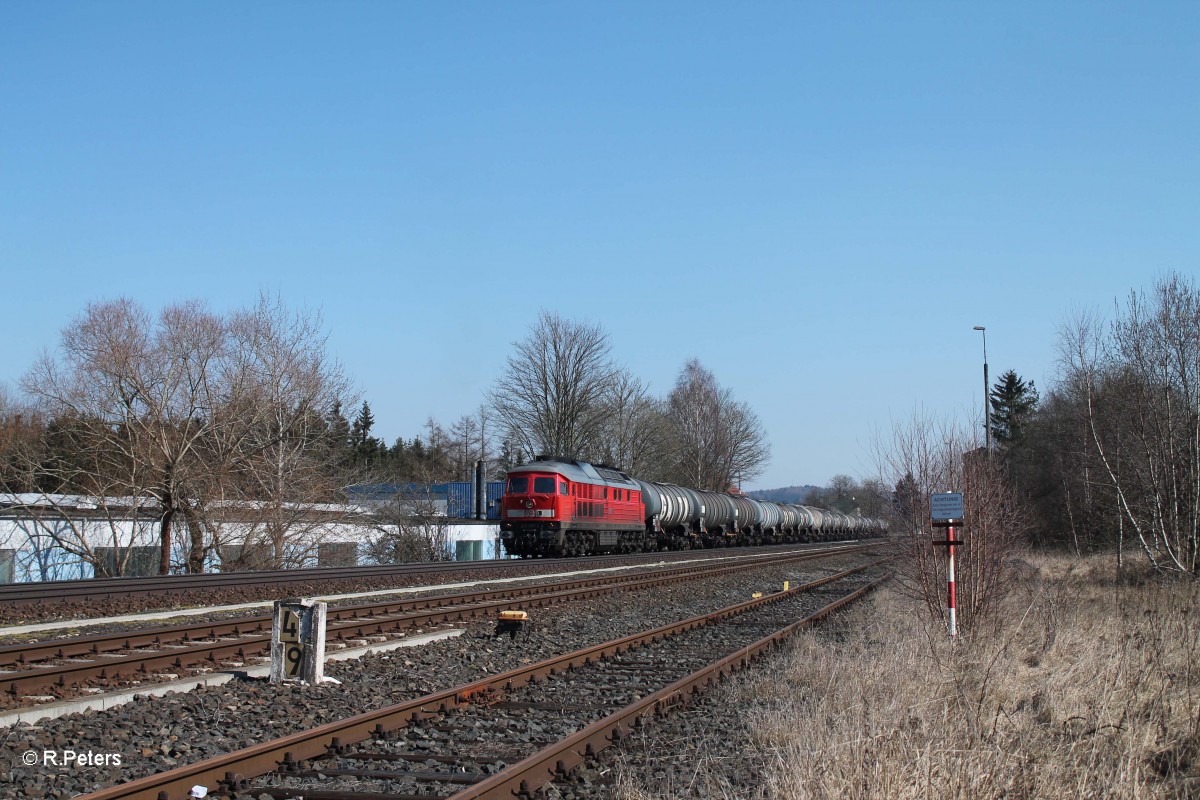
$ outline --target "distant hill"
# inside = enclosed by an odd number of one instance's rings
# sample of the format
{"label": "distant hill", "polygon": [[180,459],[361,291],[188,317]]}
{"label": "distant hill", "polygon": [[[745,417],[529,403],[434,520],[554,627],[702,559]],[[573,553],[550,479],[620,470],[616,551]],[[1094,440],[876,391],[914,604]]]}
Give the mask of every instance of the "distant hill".
{"label": "distant hill", "polygon": [[805,485],[803,486],[794,486],[772,489],[748,491],[747,495],[755,499],[792,504],[802,504],[811,492],[818,490],[820,487]]}

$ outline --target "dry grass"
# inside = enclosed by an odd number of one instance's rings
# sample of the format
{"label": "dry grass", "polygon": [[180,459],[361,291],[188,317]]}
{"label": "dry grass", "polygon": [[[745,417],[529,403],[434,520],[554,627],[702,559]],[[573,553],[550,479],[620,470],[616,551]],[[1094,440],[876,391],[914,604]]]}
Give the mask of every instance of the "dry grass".
{"label": "dry grass", "polygon": [[751,704],[759,746],[772,754],[764,795],[776,798],[937,798],[1200,797],[1200,601],[1197,583],[1116,585],[1110,578],[1111,562],[1039,558],[1037,574],[1027,575],[1007,602],[990,635],[950,643],[942,629],[933,627],[919,606],[885,590],[834,629],[803,635],[778,670],[746,677],[730,688],[737,700]]}

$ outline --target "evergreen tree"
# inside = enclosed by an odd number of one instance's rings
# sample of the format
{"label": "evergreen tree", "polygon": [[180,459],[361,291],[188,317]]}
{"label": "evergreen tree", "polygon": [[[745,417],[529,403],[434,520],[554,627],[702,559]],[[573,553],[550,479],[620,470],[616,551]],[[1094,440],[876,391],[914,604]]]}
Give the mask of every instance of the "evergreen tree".
{"label": "evergreen tree", "polygon": [[1028,425],[1037,409],[1040,398],[1033,381],[1026,382],[1012,370],[1008,370],[999,379],[990,392],[990,420],[993,438],[1001,450],[1007,450],[1020,442],[1024,437]]}
{"label": "evergreen tree", "polygon": [[391,448],[387,451],[386,456],[388,463],[390,476],[397,480],[402,480],[402,476],[406,475],[409,470],[409,455],[406,451],[406,446],[403,437],[397,437]]}
{"label": "evergreen tree", "polygon": [[351,441],[356,461],[361,464],[373,463],[378,460],[381,448],[386,452],[386,447],[381,441],[369,435],[374,423],[374,417],[368,403],[365,399],[353,423],[351,433]]}
{"label": "evergreen tree", "polygon": [[353,445],[351,439],[351,431],[350,424],[344,415],[341,400],[336,400],[328,415],[327,424],[330,434],[329,438],[330,446],[335,452],[335,461],[345,466],[353,460]]}
{"label": "evergreen tree", "polygon": [[352,443],[355,449],[361,450],[366,444],[370,437],[370,431],[374,423],[374,417],[368,403],[365,399],[353,423],[351,438]]}
{"label": "evergreen tree", "polygon": [[894,511],[901,522],[901,532],[905,534],[913,534],[919,529],[926,512],[925,498],[913,474],[910,470],[896,485],[892,499]]}

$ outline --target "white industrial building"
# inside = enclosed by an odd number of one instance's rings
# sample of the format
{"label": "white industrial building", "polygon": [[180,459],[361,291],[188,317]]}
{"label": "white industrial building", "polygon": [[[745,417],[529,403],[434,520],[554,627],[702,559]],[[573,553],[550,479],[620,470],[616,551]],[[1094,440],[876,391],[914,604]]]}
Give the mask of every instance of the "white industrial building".
{"label": "white industrial building", "polygon": [[[89,578],[107,574],[146,575],[158,573],[160,516],[155,500],[134,498],[110,498],[32,493],[28,494],[0,494],[0,583]],[[444,510],[417,521],[363,506],[316,504],[287,504],[281,547],[282,563],[291,568],[376,563],[369,555],[383,536],[395,535],[400,528],[427,536],[449,559],[477,560],[498,558],[498,522],[450,520]],[[207,568],[213,571],[254,562],[247,556],[264,551],[264,520],[269,510],[262,504],[232,503],[207,512],[203,531]],[[174,525],[172,565],[184,564],[189,533],[182,519]]]}

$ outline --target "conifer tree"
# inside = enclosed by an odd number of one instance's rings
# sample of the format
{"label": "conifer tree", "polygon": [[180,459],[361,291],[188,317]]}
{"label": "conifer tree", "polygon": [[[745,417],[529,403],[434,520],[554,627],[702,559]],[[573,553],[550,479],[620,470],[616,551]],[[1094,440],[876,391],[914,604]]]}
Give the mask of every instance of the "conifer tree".
{"label": "conifer tree", "polygon": [[350,424],[343,413],[341,400],[336,400],[328,415],[327,422],[330,446],[334,452],[335,462],[344,465],[349,464],[353,459],[353,444],[351,440],[351,429]]}
{"label": "conifer tree", "polygon": [[376,446],[376,440],[369,434],[374,423],[374,417],[366,400],[365,399],[352,425],[351,440],[357,459],[361,462],[367,462],[372,460],[375,454]]}
{"label": "conifer tree", "polygon": [[1025,435],[1026,428],[1036,411],[1040,398],[1033,381],[1025,382],[1014,370],[1008,370],[1000,378],[990,391],[990,422],[994,439],[1002,450],[1006,450],[1019,443]]}

